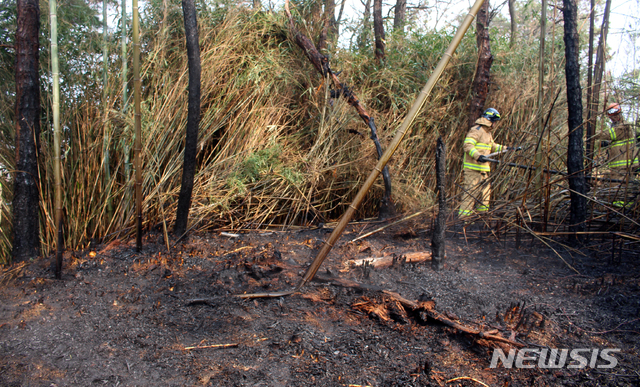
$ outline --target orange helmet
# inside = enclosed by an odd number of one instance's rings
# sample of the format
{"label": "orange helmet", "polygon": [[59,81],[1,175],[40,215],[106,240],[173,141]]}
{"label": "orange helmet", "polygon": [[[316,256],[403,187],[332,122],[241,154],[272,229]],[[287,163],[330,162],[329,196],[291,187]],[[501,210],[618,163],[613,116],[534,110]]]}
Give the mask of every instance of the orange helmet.
{"label": "orange helmet", "polygon": [[607,107],[606,112],[607,116],[609,116],[609,117],[617,115],[621,113],[621,108],[619,104],[617,103],[612,103]]}

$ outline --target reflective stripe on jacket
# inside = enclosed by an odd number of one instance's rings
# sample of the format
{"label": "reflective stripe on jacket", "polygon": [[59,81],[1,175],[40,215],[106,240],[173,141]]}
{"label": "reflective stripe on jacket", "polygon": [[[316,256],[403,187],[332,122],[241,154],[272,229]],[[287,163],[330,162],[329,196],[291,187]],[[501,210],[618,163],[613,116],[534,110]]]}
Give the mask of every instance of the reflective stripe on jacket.
{"label": "reflective stripe on jacket", "polygon": [[619,122],[606,129],[601,131],[594,136],[594,139],[598,140],[611,141],[608,152],[608,167],[613,168],[625,168],[638,163],[638,160],[635,153],[635,137],[631,125],[627,124],[623,122]]}
{"label": "reflective stripe on jacket", "polygon": [[494,152],[498,152],[503,150],[503,146],[494,142],[491,132],[492,123],[488,119],[481,117],[475,121],[475,125],[471,128],[467,134],[463,144],[464,156],[464,168],[480,172],[490,172],[490,162],[481,163],[476,160],[482,155],[485,156]]}

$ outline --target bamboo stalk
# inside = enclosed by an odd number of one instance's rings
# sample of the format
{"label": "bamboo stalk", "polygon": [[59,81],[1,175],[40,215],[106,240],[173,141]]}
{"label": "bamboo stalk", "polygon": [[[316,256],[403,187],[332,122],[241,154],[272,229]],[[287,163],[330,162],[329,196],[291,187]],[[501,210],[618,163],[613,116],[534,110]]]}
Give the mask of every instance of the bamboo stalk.
{"label": "bamboo stalk", "polygon": [[53,165],[55,185],[55,225],[57,237],[56,248],[55,277],[60,280],[62,276],[62,253],[64,246],[62,223],[62,187],[61,164],[61,133],[60,124],[59,63],[57,35],[57,0],[50,0],[49,2],[51,37],[51,53],[52,75],[53,86],[52,87],[52,106],[54,133],[54,150]]}
{"label": "bamboo stalk", "polygon": [[132,0],[133,14],[133,36],[134,58],[133,62],[134,82],[135,128],[134,157],[135,181],[135,202],[136,224],[136,248],[138,252],[142,249],[142,181],[141,158],[142,147],[141,134],[141,90],[140,65],[139,19],[138,0]]}

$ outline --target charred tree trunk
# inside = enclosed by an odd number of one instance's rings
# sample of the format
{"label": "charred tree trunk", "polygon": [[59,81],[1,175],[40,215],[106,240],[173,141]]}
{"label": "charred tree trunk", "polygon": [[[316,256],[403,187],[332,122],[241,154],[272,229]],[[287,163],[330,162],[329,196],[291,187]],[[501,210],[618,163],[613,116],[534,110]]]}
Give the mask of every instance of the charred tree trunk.
{"label": "charred tree trunk", "polygon": [[36,257],[39,253],[39,210],[38,155],[40,131],[40,113],[39,52],[40,12],[38,0],[17,0],[16,56],[16,140],[15,144],[16,152],[16,169],[14,181],[13,202],[13,249],[12,254],[14,263]]}
{"label": "charred tree trunk", "polygon": [[586,126],[586,157],[587,155],[586,165],[587,174],[591,176],[593,165],[593,141],[591,137],[595,135],[595,123],[591,115],[592,111],[593,85],[593,58],[595,26],[595,0],[590,0],[590,23],[588,49],[587,85],[586,102],[587,109]]}
{"label": "charred tree trunk", "polygon": [[611,0],[606,0],[605,9],[596,55],[596,61],[593,73],[594,77],[593,84],[587,99],[587,145],[587,161],[589,174],[591,174],[591,169],[594,151],[594,146],[592,138],[595,134],[595,130],[599,104],[600,91],[604,72],[605,62],[605,50],[608,31],[608,25],[610,10]]}
{"label": "charred tree trunk", "polygon": [[[331,70],[328,59],[318,51],[311,40],[305,36],[296,28],[288,8],[288,2],[284,2],[287,15],[289,19],[290,29],[294,36],[296,44],[300,47],[319,73],[324,77],[330,77],[336,89],[331,92],[332,97],[337,98],[341,96],[345,98],[349,104],[355,108],[361,118],[371,130],[371,138],[374,142],[379,159],[383,153],[380,145],[374,120],[367,112],[361,104],[357,97],[349,87],[341,83],[336,75]],[[389,217],[395,213],[395,207],[391,199],[391,187],[390,176],[386,165],[382,171],[385,190],[381,203],[379,214],[381,218]]]}
{"label": "charred tree trunk", "polygon": [[478,50],[478,60],[475,75],[472,86],[472,95],[469,109],[468,126],[471,127],[477,118],[482,114],[487,97],[489,88],[490,72],[493,60],[490,47],[489,26],[489,14],[488,10],[489,4],[489,0],[485,0],[477,15],[476,26],[476,38]]}
{"label": "charred tree trunk", "polygon": [[446,196],[446,192],[445,188],[446,184],[445,178],[446,170],[446,149],[441,136],[437,139],[436,154],[436,189],[438,193],[438,199],[439,211],[436,220],[431,242],[432,256],[432,269],[439,270],[444,268],[445,250],[445,231],[446,227],[445,220],[447,215]]}
{"label": "charred tree trunk", "polygon": [[[567,90],[568,124],[569,133],[567,155],[567,171],[569,176],[570,196],[571,203],[570,208],[570,229],[575,232],[584,231],[587,210],[585,197],[586,189],[586,182],[583,167],[583,141],[582,108],[579,61],[579,36],[577,30],[577,7],[576,0],[563,0],[565,57],[566,57],[565,68]],[[577,235],[570,237],[572,242],[579,242],[582,238]]]}
{"label": "charred tree trunk", "polygon": [[374,0],[373,12],[374,18],[374,25],[375,47],[375,58],[378,62],[382,62],[385,58],[385,35],[382,14],[382,0]]}
{"label": "charred tree trunk", "polygon": [[398,31],[403,32],[406,18],[406,12],[407,0],[397,0],[394,11],[394,31]]}
{"label": "charred tree trunk", "polygon": [[193,187],[197,149],[198,131],[200,119],[201,67],[197,18],[194,0],[182,0],[189,70],[189,79],[188,116],[185,139],[184,161],[180,194],[177,209],[174,234],[179,237],[186,232]]}

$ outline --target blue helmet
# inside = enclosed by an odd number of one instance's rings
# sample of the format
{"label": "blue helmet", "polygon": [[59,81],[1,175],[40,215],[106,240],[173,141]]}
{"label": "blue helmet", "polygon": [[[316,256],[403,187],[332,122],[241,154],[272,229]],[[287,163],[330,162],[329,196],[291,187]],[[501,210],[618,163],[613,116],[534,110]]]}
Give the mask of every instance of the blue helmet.
{"label": "blue helmet", "polygon": [[498,121],[502,118],[500,114],[496,109],[492,108],[487,108],[484,112],[482,116],[483,117],[488,119],[489,121],[494,122]]}

